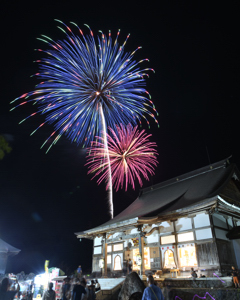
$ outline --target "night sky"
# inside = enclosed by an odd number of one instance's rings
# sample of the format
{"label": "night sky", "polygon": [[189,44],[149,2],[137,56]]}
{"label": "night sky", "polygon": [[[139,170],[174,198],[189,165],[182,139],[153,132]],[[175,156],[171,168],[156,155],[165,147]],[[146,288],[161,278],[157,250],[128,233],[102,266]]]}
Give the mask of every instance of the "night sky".
{"label": "night sky", "polygon": [[[47,125],[32,136],[29,135],[44,120],[42,116],[34,117],[18,126],[18,122],[33,112],[34,108],[29,104],[10,112],[10,101],[23,94],[33,90],[37,79],[29,77],[38,71],[38,65],[32,62],[40,58],[41,54],[33,49],[48,47],[36,39],[42,33],[56,40],[63,37],[54,19],[59,19],[67,23],[72,21],[78,24],[87,35],[88,31],[82,24],[88,24],[96,35],[98,30],[105,32],[111,29],[113,37],[121,28],[120,41],[124,41],[128,33],[131,33],[125,50],[131,52],[139,46],[143,47],[137,54],[136,59],[150,58],[150,62],[144,66],[154,68],[156,72],[147,79],[147,88],[159,113],[160,129],[153,123],[150,130],[144,126],[148,133],[152,133],[152,141],[157,141],[159,157],[159,165],[150,181],[144,181],[144,187],[163,181],[229,157],[240,167],[239,118],[239,1],[231,1],[215,6],[194,1],[190,5],[183,1],[173,5],[147,1],[142,5],[136,1],[126,3],[112,1],[110,5],[105,2],[77,1],[50,1],[46,2],[2,1],[0,10],[1,30],[1,91],[0,114],[0,134],[4,135],[12,148],[12,152],[4,157],[0,164],[0,238],[17,248],[21,249],[20,254],[8,260],[7,272],[43,272],[45,259],[50,260],[50,267],[60,267],[64,270],[74,270],[81,263],[84,271],[91,270],[92,242],[87,240],[78,241],[74,233],[100,225],[109,219],[107,197],[104,184],[99,185],[87,175],[85,150],[63,137],[47,154],[40,147],[53,130],[52,125]],[[119,213],[136,199],[140,190],[138,184],[135,190],[114,192],[114,203],[115,215]]]}

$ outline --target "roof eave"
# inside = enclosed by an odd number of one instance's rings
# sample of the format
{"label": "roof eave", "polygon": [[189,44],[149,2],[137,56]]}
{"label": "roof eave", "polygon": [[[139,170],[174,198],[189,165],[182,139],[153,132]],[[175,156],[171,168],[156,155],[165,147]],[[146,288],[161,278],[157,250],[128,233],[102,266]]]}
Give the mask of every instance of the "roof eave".
{"label": "roof eave", "polygon": [[120,228],[125,227],[130,225],[134,225],[138,223],[138,217],[127,220],[118,222],[108,225],[96,227],[92,229],[77,233],[75,233],[77,236],[77,238],[87,238],[91,236],[96,235],[102,234],[108,232],[117,228]]}

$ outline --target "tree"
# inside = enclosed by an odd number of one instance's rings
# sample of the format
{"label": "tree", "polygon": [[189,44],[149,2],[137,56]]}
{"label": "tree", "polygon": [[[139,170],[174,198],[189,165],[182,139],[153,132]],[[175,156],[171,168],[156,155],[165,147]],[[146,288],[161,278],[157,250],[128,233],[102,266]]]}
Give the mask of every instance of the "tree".
{"label": "tree", "polygon": [[0,160],[2,160],[4,158],[5,154],[10,153],[12,149],[9,145],[8,143],[4,137],[5,136],[0,135]]}

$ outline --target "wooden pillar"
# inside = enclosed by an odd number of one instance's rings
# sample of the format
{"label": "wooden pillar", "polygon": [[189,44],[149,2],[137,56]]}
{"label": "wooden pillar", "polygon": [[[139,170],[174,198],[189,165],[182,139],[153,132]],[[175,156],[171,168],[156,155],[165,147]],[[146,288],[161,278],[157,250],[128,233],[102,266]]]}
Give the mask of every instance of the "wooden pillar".
{"label": "wooden pillar", "polygon": [[140,270],[141,275],[145,275],[145,271],[144,256],[144,236],[142,232],[141,232],[139,236],[139,253],[141,257],[141,261]]}
{"label": "wooden pillar", "polygon": [[105,247],[104,262],[104,277],[107,277],[107,244],[105,241]]}
{"label": "wooden pillar", "polygon": [[145,275],[145,268],[144,253],[144,236],[141,236],[141,241],[142,255],[142,262],[141,269],[142,275]]}
{"label": "wooden pillar", "polygon": [[107,277],[107,241],[106,236],[107,235],[103,236],[103,242],[104,240],[103,247],[103,252],[104,264],[103,273],[103,277]]}

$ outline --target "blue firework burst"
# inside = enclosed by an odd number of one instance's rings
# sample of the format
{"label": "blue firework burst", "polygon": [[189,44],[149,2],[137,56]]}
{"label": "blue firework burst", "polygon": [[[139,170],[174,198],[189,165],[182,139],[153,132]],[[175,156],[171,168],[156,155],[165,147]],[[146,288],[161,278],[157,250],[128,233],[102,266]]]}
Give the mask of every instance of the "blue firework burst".
{"label": "blue firework burst", "polygon": [[54,123],[54,131],[46,140],[42,146],[51,138],[52,142],[48,149],[59,140],[62,135],[66,134],[68,138],[84,146],[89,144],[102,129],[100,106],[107,126],[114,128],[115,124],[132,124],[141,123],[141,118],[145,118],[149,126],[148,116],[152,117],[158,123],[155,117],[157,113],[150,96],[145,87],[145,81],[148,71],[154,70],[149,68],[141,69],[140,64],[149,59],[144,59],[138,62],[134,61],[134,54],[141,46],[131,53],[124,51],[129,35],[121,46],[118,42],[119,30],[114,41],[109,30],[108,36],[101,32],[96,39],[88,26],[90,33],[85,36],[82,31],[75,23],[71,23],[75,29],[73,30],[61,21],[57,20],[61,25],[60,29],[65,33],[65,39],[56,42],[43,34],[39,39],[49,46],[49,50],[37,50],[45,53],[44,57],[37,61],[39,65],[39,72],[35,74],[41,81],[36,87],[34,91],[24,94],[13,101],[23,101],[11,109],[32,101],[38,104],[37,110],[21,122],[38,113],[44,114],[46,121],[33,131],[32,134],[46,123]]}

